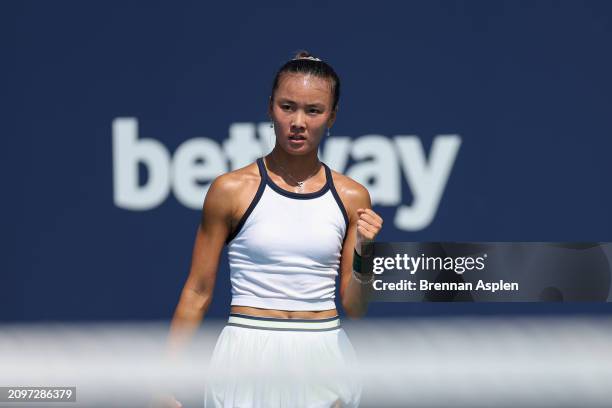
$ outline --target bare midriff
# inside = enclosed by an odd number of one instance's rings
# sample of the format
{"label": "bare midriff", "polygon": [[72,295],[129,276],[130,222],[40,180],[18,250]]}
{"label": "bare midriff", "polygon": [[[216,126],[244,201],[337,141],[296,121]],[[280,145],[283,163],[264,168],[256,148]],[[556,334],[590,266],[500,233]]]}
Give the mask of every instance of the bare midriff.
{"label": "bare midriff", "polygon": [[265,309],[246,306],[231,306],[231,313],[235,313],[261,317],[281,318],[288,319],[323,319],[337,316],[338,314],[336,309],[332,309],[320,311],[293,311],[281,310]]}

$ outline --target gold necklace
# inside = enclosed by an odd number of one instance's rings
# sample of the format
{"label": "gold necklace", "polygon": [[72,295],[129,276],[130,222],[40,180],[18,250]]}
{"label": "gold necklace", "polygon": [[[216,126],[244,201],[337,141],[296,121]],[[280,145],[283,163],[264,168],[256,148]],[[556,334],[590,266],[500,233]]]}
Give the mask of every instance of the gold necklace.
{"label": "gold necklace", "polygon": [[320,169],[320,161],[317,160],[317,166],[314,172],[304,179],[305,180],[299,181],[294,178],[296,177],[293,177],[289,171],[288,171],[281,165],[270,155],[269,158],[270,156],[271,161],[283,171],[291,180],[293,183],[297,184],[298,192],[303,192],[304,187],[304,183],[312,177],[317,174]]}

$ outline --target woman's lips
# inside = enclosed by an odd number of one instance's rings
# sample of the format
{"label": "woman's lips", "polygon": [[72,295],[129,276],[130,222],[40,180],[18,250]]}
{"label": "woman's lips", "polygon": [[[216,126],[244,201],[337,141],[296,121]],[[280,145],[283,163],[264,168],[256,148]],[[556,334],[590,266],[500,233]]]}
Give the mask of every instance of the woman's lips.
{"label": "woman's lips", "polygon": [[298,135],[292,135],[288,137],[288,138],[291,145],[300,146],[304,144],[305,144],[306,139],[304,136]]}

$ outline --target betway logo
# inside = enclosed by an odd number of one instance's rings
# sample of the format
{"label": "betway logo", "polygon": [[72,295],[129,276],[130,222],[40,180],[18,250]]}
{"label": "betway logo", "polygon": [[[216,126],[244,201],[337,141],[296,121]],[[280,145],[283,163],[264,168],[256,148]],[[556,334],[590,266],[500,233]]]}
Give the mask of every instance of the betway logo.
{"label": "betway logo", "polygon": [[[138,138],[138,121],[134,118],[118,118],[113,121],[113,166],[114,204],[121,208],[138,211],[149,210],[161,204],[168,196],[171,189],[179,202],[191,209],[201,209],[203,199],[212,180],[222,173],[245,166],[272,149],[268,142],[274,140],[273,130],[269,128],[269,123],[233,123],[229,129],[229,137],[221,143],[207,138],[195,138],[187,140],[178,147],[172,158],[164,145],[159,141],[149,138]],[[435,138],[428,158],[418,136],[395,136],[391,138],[380,135],[365,135],[355,139],[337,136],[329,138],[318,156],[333,169],[345,174],[366,186],[370,193],[373,205],[398,206],[393,222],[396,228],[408,231],[416,231],[427,227],[434,218],[461,144],[460,135],[439,135]],[[402,173],[413,197],[411,205],[402,204]],[[148,175],[145,185],[139,183],[138,163],[146,167]],[[355,162],[347,168],[349,157]]]}

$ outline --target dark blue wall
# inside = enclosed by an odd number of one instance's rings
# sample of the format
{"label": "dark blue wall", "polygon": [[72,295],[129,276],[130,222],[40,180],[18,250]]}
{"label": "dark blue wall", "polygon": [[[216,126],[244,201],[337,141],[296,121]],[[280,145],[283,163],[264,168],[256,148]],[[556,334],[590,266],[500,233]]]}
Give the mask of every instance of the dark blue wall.
{"label": "dark blue wall", "polygon": [[[266,104],[274,71],[298,49],[305,48],[333,64],[343,80],[343,94],[333,135],[350,137],[354,142],[365,135],[379,135],[391,143],[395,135],[417,135],[427,153],[438,135],[458,135],[461,142],[432,221],[420,229],[406,230],[393,224],[398,204],[379,204],[374,208],[386,219],[381,241],[456,240],[503,241],[612,241],[612,192],[610,187],[612,139],[612,3],[603,1],[497,1],[319,2],[153,2],[3,1],[0,5],[2,57],[1,128],[3,189],[2,212],[2,284],[0,288],[0,320],[85,320],[170,318],[187,273],[199,213],[183,204],[172,192],[156,207],[139,211],[119,207],[114,200],[113,161],[113,120],[130,117],[138,122],[138,137],[158,140],[171,156],[185,140],[201,137],[224,142],[233,123],[266,123]],[[376,304],[371,315],[406,314],[576,312],[610,313],[609,305]],[[211,316],[226,314],[230,298],[226,265],[220,271]],[[402,173],[400,189],[402,205],[414,205],[411,187]],[[345,170],[364,160],[350,157]]]}

